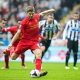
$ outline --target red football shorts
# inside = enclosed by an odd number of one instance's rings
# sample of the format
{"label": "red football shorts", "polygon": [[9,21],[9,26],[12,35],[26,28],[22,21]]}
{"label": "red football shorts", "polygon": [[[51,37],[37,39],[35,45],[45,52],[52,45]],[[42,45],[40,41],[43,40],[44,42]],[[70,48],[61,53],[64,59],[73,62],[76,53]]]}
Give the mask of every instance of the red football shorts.
{"label": "red football shorts", "polygon": [[38,43],[39,45],[38,41],[25,40],[20,40],[14,52],[14,53],[19,54],[19,55],[23,53],[27,50],[30,49],[32,51],[40,47],[39,46]]}

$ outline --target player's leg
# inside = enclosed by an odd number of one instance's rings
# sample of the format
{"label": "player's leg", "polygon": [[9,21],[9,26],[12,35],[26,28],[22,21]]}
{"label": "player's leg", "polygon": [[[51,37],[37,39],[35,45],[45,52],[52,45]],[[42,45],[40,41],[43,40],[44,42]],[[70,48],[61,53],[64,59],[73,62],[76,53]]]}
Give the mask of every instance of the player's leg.
{"label": "player's leg", "polygon": [[[51,43],[51,40],[43,40],[40,42],[41,46],[40,49],[42,50],[42,54],[41,59],[42,59],[49,47]],[[34,60],[35,62],[35,59]]]}
{"label": "player's leg", "polygon": [[74,60],[73,69],[79,69],[76,67],[77,61],[77,54],[78,53],[74,52]]}
{"label": "player's leg", "polygon": [[51,40],[46,40],[46,42],[42,44],[45,46],[45,49],[42,53],[42,55],[41,60],[43,58],[50,45],[51,44]]}
{"label": "player's leg", "polygon": [[27,66],[25,66],[25,54],[23,54],[25,53],[21,54],[21,65],[23,69],[27,69]]}
{"label": "player's leg", "polygon": [[5,62],[5,68],[9,68],[9,54],[5,54],[4,56]]}
{"label": "player's leg", "polygon": [[40,77],[43,76],[44,76],[49,72],[45,71],[43,71],[45,72],[41,71],[42,59],[41,60],[42,53],[41,49],[37,49],[32,52],[35,54],[36,58],[36,63],[35,61],[36,69],[40,71]]}
{"label": "player's leg", "polygon": [[[42,53],[45,49],[45,46],[40,46],[40,48],[42,51]],[[34,63],[36,59],[36,56],[33,61]]]}
{"label": "player's leg", "polygon": [[5,66],[0,69],[9,69],[9,55],[8,54],[4,54],[4,64]]}
{"label": "player's leg", "polygon": [[25,66],[25,62],[24,64],[25,60],[25,56],[22,52],[21,57],[21,65],[24,66]]}
{"label": "player's leg", "polygon": [[40,48],[42,51],[42,53],[45,49],[45,46],[40,46]]}
{"label": "player's leg", "polygon": [[66,54],[66,58],[65,65],[66,67],[64,68],[69,69],[68,64],[68,62],[69,60],[72,47],[73,46],[71,41],[69,40],[68,39],[67,46],[68,50]]}
{"label": "player's leg", "polygon": [[76,66],[77,62],[77,58],[78,54],[77,56],[78,50],[78,41],[77,41],[72,44],[74,44],[73,48],[74,58],[74,62],[73,67],[74,69],[78,69]]}
{"label": "player's leg", "polygon": [[42,54],[42,50],[41,50],[39,45],[36,45],[39,43],[36,42],[32,44],[34,45],[31,47],[31,49],[34,54],[36,58],[35,62],[36,68],[34,68],[40,71],[40,76],[44,76],[48,73],[45,71],[43,72],[41,69],[42,63],[42,59],[41,58]]}
{"label": "player's leg", "polygon": [[[14,52],[9,52],[10,48],[9,51],[7,48],[5,51],[4,49],[4,54],[6,54],[10,55],[10,56],[12,60],[14,60],[20,55],[16,53],[15,52],[16,49],[15,48]],[[12,54],[10,54],[10,53],[11,53]]]}
{"label": "player's leg", "polygon": [[4,53],[5,66],[5,68],[9,68],[9,56],[13,53],[14,49],[14,46],[13,46],[9,49],[5,49],[3,53]]}
{"label": "player's leg", "polygon": [[[9,69],[9,58],[10,50],[4,50],[3,54],[4,52],[4,63],[5,66],[1,68],[4,69]],[[9,53],[7,54],[5,54],[5,53]]]}
{"label": "player's leg", "polygon": [[13,60],[16,60],[18,58],[19,54],[15,53],[14,52],[11,56],[12,61]]}
{"label": "player's leg", "polygon": [[68,67],[68,63],[70,56],[70,51],[67,51],[66,56],[66,63],[65,61],[66,69]]}
{"label": "player's leg", "polygon": [[17,46],[12,55],[11,54],[11,59],[14,60],[20,55],[25,52],[28,48],[27,43],[26,45],[26,41],[24,42],[20,41]]}
{"label": "player's leg", "polygon": [[36,58],[35,65],[36,63],[36,69],[40,71],[41,71],[42,60],[41,59],[42,51],[40,49],[36,49],[34,50],[33,51],[33,52]]}

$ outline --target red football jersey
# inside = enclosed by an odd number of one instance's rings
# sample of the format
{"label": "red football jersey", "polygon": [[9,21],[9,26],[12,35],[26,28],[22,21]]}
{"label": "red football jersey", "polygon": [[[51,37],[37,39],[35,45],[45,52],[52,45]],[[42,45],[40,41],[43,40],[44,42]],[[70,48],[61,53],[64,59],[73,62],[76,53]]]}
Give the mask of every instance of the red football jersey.
{"label": "red football jersey", "polygon": [[[3,28],[2,31],[3,32],[10,32],[12,35],[12,39],[13,37],[17,31],[18,29],[17,25],[13,26],[7,28]],[[17,40],[13,43],[13,46],[17,46],[17,45],[19,41],[19,39]]]}
{"label": "red football jersey", "polygon": [[15,25],[16,26],[12,26],[7,28],[3,28],[2,31],[3,32],[10,32],[12,34],[12,38],[14,36],[17,31],[18,27]]}
{"label": "red football jersey", "polygon": [[38,24],[40,16],[39,14],[34,14],[33,17],[33,19],[29,19],[28,15],[24,20],[21,21],[21,27],[22,39],[33,40],[38,40],[39,38],[39,24]]}

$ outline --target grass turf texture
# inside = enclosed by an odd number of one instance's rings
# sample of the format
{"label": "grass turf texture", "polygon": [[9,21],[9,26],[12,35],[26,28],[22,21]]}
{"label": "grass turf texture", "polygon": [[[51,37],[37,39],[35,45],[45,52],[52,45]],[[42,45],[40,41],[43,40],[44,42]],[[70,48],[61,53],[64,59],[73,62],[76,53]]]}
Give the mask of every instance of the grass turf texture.
{"label": "grass turf texture", "polygon": [[[20,66],[20,62],[10,62],[10,69],[6,70],[2,70],[0,69],[0,80],[80,80],[80,64],[79,62],[77,65],[79,69],[77,70],[73,70],[73,67],[71,63],[70,64],[70,70],[65,70],[65,68],[64,63],[43,63],[43,70],[47,70],[48,72],[48,74],[46,76],[38,78],[31,78],[29,74],[32,69],[34,68],[34,64],[32,63],[27,63],[26,61],[27,69],[22,69],[21,64]],[[3,66],[3,62],[0,62],[0,68]]]}

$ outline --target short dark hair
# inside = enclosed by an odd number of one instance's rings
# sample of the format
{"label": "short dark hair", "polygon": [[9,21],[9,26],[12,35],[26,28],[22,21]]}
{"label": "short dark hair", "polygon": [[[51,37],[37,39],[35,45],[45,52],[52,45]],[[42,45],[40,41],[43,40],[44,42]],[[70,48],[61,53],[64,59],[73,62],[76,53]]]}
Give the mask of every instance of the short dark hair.
{"label": "short dark hair", "polygon": [[34,7],[32,6],[28,6],[26,10],[27,10],[27,12],[33,11],[34,13]]}

